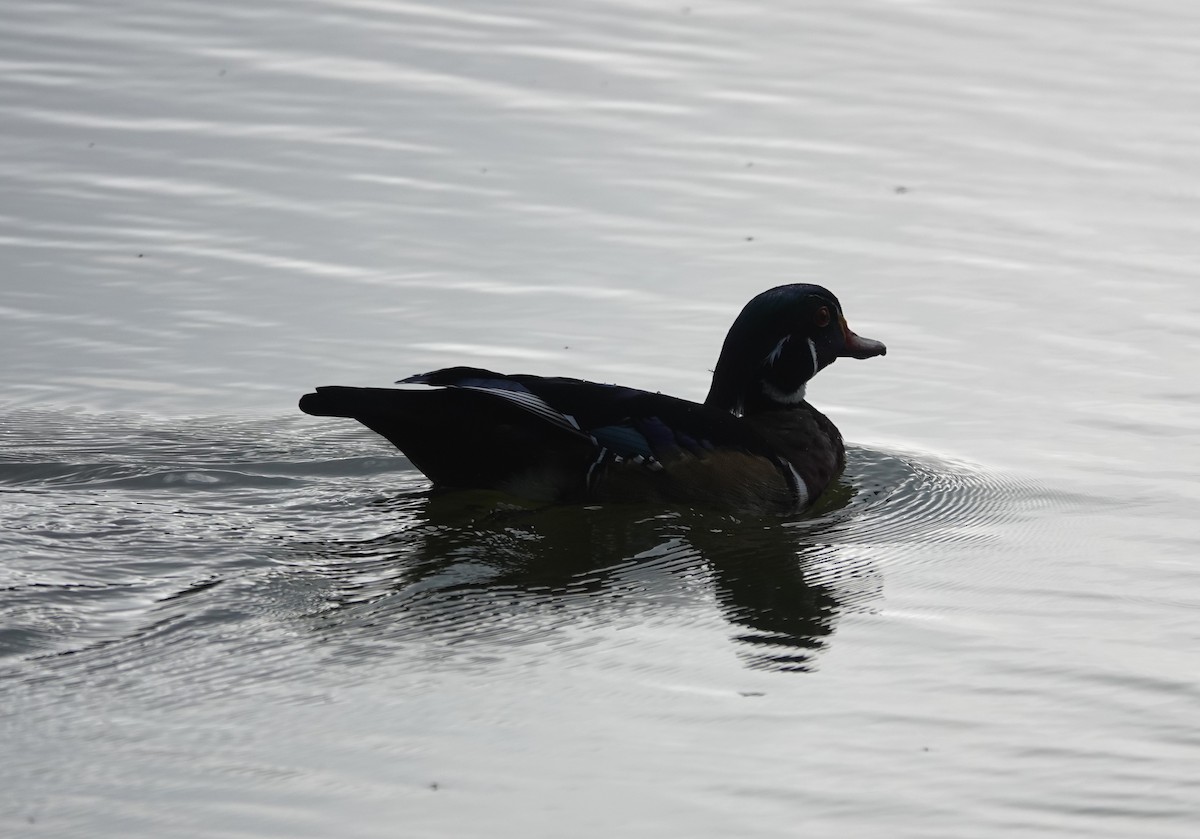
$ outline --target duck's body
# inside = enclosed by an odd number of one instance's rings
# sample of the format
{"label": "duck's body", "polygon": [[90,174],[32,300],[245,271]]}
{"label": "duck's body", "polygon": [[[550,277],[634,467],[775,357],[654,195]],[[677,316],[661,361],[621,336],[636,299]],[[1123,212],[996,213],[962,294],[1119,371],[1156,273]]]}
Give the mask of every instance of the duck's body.
{"label": "duck's body", "polygon": [[766,291],[747,304],[727,337],[708,398],[703,404],[639,390],[572,379],[502,374],[476,368],[449,368],[408,378],[400,383],[425,386],[417,389],[324,387],[301,398],[300,409],[314,415],[351,417],[390,440],[438,487],[492,489],[525,498],[560,501],[663,501],[766,512],[796,511],[811,505],[845,465],[842,437],[831,421],[804,400],[804,385],[817,371],[842,355],[864,358],[885,353],[883,345],[849,332],[835,297],[818,286],[792,285]]}

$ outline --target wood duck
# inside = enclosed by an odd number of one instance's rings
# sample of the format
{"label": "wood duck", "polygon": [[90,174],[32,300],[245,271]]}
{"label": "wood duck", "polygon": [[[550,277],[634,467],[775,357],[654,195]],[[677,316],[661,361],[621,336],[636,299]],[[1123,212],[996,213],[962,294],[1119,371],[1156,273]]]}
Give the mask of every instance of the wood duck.
{"label": "wood duck", "polygon": [[440,489],[491,489],[531,500],[574,502],[671,502],[754,512],[792,513],[811,506],[844,468],[844,441],[834,424],[805,400],[806,382],[841,356],[863,359],[886,354],[885,345],[850,331],[836,296],[821,286],[791,283],[760,293],[745,306],[728,332],[704,404],[630,388],[575,379],[503,374],[479,368],[453,367],[405,378],[396,384],[428,386],[419,388],[322,387],[302,397],[298,406],[309,415],[351,417],[392,442]]}

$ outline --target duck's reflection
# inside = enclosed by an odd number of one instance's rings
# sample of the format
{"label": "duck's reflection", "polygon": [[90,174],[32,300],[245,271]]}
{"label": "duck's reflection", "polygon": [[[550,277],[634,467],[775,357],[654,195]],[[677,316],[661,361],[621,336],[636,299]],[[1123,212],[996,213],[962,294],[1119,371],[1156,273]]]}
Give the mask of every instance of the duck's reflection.
{"label": "duck's reflection", "polygon": [[749,667],[808,671],[834,631],[840,613],[864,594],[861,568],[838,575],[839,547],[831,536],[841,522],[835,514],[793,525],[775,519],[742,519],[687,510],[662,511],[631,507],[512,508],[485,494],[404,496],[380,502],[399,523],[397,532],[369,541],[306,546],[303,564],[332,583],[320,628],[343,636],[348,627],[375,637],[434,638],[458,644],[541,642],[568,627],[627,626],[653,621],[711,619],[714,596],[724,619],[734,626],[735,650]]}

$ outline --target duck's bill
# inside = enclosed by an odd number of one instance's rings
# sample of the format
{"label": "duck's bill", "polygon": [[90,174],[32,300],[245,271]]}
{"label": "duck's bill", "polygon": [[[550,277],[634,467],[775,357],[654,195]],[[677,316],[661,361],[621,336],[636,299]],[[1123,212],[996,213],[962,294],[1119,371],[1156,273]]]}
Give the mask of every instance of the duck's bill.
{"label": "duck's bill", "polygon": [[887,350],[885,345],[881,342],[860,336],[853,332],[842,318],[842,323],[845,339],[845,350],[839,355],[860,359],[864,359],[872,357],[885,355]]}

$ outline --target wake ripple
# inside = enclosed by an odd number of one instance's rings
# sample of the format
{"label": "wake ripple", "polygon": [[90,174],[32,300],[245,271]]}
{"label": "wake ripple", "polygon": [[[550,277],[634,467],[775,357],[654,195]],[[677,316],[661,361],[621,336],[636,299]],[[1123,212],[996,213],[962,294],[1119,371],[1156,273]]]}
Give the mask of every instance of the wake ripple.
{"label": "wake ripple", "polygon": [[847,468],[841,484],[852,496],[841,506],[821,515],[812,522],[794,523],[801,530],[815,525],[834,524],[839,540],[846,544],[868,544],[918,547],[934,543],[946,546],[990,543],[1018,523],[1038,527],[1051,512],[1065,514],[1076,507],[1094,511],[1096,501],[1044,486],[1033,477],[1009,473],[925,453],[873,450],[858,447],[847,450]]}
{"label": "wake ripple", "polygon": [[[488,494],[433,494],[406,459],[381,452],[385,445],[365,431],[303,419],[201,419],[177,421],[25,411],[0,417],[0,488],[9,527],[0,544],[13,556],[0,576],[3,657],[51,656],[69,670],[104,668],[126,655],[169,657],[182,632],[196,644],[215,631],[232,639],[318,637],[353,657],[401,644],[439,655],[502,655],[508,646],[535,644],[585,646],[602,637],[637,640],[643,632],[610,633],[617,628],[690,627],[729,635],[748,667],[809,670],[844,614],[875,610],[884,596],[884,567],[932,563],[1022,531],[1038,539],[1047,520],[1070,511],[1074,500],[1031,479],[927,454],[851,447],[845,476],[812,515],[793,520],[742,518],[711,511],[613,505],[539,508]],[[939,569],[921,576],[955,578],[967,569]],[[1095,513],[1096,498],[1079,505]]]}

